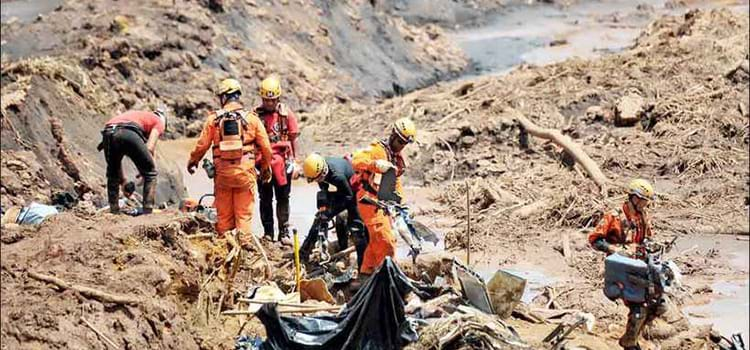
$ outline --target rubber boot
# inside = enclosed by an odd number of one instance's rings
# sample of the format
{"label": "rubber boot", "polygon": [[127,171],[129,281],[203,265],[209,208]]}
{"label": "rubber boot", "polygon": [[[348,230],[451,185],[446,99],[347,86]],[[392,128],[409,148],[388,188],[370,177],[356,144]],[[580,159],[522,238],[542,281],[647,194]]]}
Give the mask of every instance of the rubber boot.
{"label": "rubber boot", "polygon": [[120,190],[119,187],[119,179],[108,179],[107,184],[107,189],[109,208],[111,213],[116,214],[120,214],[119,201]]}
{"label": "rubber boot", "polygon": [[287,196],[286,200],[282,197],[276,197],[276,212],[277,220],[279,228],[279,236],[278,238],[280,242],[284,238],[289,236],[289,205],[289,200]]}
{"label": "rubber boot", "polygon": [[152,214],[155,202],[156,182],[154,178],[150,177],[145,177],[143,187],[143,214]]}

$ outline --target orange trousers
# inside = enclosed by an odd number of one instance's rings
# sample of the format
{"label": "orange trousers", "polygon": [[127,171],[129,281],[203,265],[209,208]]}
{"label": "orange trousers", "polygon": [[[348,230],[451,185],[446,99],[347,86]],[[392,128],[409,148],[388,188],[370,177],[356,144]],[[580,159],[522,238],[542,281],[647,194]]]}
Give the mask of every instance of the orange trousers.
{"label": "orange trousers", "polygon": [[255,186],[243,187],[226,187],[214,185],[214,192],[215,197],[214,206],[217,211],[217,217],[216,230],[219,236],[223,236],[225,232],[237,228],[240,232],[240,244],[250,243],[248,234],[251,234],[251,224],[254,200],[254,190]]}
{"label": "orange trousers", "polygon": [[361,217],[367,229],[369,241],[365,251],[361,269],[362,274],[370,275],[382,264],[386,256],[395,257],[396,245],[396,239],[393,233],[390,219],[384,212],[373,205],[361,203],[361,198],[368,196],[375,197],[364,190],[360,190],[357,194],[358,209]]}

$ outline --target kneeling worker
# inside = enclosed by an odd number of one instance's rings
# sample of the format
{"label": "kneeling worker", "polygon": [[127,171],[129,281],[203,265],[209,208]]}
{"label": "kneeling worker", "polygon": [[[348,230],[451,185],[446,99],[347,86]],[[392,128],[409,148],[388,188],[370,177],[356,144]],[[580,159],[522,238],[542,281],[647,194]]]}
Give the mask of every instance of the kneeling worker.
{"label": "kneeling worker", "polygon": [[313,153],[304,160],[303,167],[303,173],[308,182],[318,182],[320,189],[318,207],[319,211],[305,241],[302,246],[301,256],[306,260],[318,238],[318,226],[326,224],[335,217],[339,220],[343,220],[342,215],[346,211],[346,227],[337,227],[338,246],[339,251],[348,247],[348,235],[350,231],[355,241],[358,267],[361,267],[367,242],[364,226],[360,218],[357,206],[356,197],[351,185],[351,180],[354,175],[354,171],[350,162],[346,159],[338,157],[326,157]]}
{"label": "kneeling worker", "polygon": [[240,244],[246,249],[250,243],[247,235],[251,234],[251,224],[256,178],[254,155],[256,146],[263,156],[261,163],[261,179],[266,183],[271,181],[271,170],[268,161],[271,157],[271,149],[265,129],[260,120],[254,113],[245,110],[239,101],[241,94],[241,87],[238,81],[233,79],[227,79],[220,82],[217,94],[222,108],[209,114],[195,148],[192,152],[188,164],[188,173],[193,174],[200,161],[209,148],[212,148],[215,171],[214,184],[215,206],[217,213],[216,231],[222,237],[225,232],[237,228],[240,232]]}

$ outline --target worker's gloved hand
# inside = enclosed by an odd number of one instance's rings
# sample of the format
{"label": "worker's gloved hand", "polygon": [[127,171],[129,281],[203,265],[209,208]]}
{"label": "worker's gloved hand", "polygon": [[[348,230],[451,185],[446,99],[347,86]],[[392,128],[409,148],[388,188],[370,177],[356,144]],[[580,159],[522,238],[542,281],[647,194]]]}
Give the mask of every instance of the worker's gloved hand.
{"label": "worker's gloved hand", "polygon": [[261,177],[261,181],[264,183],[270,183],[272,180],[272,171],[270,167],[265,168],[261,169],[260,173]]}
{"label": "worker's gloved hand", "polygon": [[187,169],[188,173],[192,175],[193,174],[195,173],[195,168],[196,168],[198,164],[196,163],[191,163],[193,162],[189,163],[188,162]]}
{"label": "worker's gloved hand", "polygon": [[379,159],[381,160],[376,160],[375,165],[379,173],[384,173],[388,171],[390,169],[395,167],[392,163],[386,160]]}

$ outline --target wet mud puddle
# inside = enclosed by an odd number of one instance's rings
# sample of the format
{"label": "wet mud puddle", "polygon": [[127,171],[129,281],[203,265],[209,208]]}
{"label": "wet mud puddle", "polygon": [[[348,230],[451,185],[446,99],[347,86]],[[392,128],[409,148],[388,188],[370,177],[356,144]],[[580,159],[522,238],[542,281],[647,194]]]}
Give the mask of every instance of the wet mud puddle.
{"label": "wet mud puddle", "polygon": [[684,307],[683,312],[693,324],[700,325],[710,324],[723,335],[727,337],[734,333],[741,332],[744,340],[750,339],[750,318],[748,310],[750,310],[750,242],[743,240],[737,240],[734,236],[726,235],[694,235],[678,239],[675,251],[681,252],[690,249],[696,249],[701,253],[707,253],[712,249],[718,251],[718,258],[727,262],[734,273],[734,277],[714,281],[711,285],[714,297],[709,303],[702,305]]}

